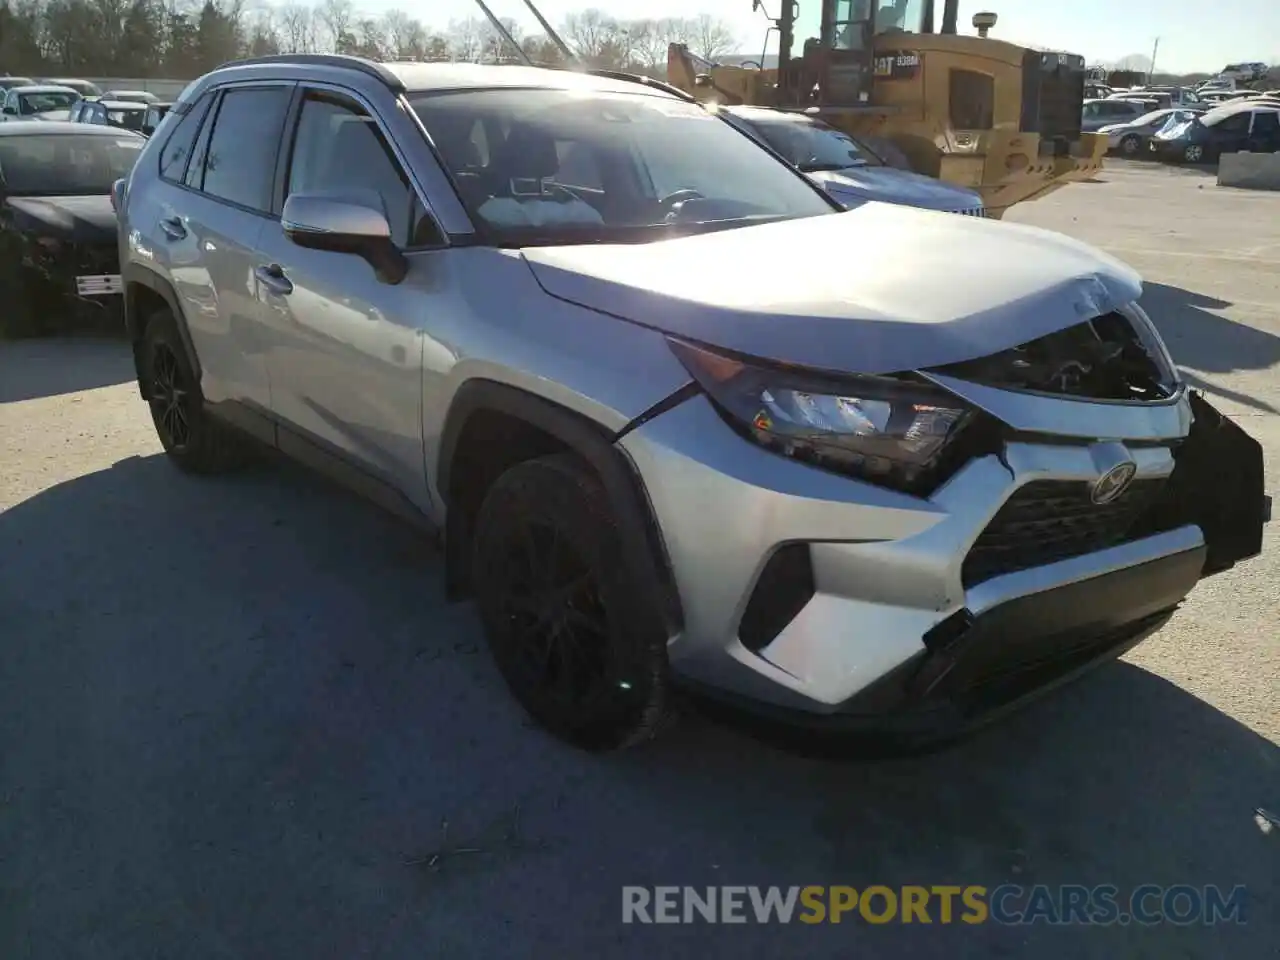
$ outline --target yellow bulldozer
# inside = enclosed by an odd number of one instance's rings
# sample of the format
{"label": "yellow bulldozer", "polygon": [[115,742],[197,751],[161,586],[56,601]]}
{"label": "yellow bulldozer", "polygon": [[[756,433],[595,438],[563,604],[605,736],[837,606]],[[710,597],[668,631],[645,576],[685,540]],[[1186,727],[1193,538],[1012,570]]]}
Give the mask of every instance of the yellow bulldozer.
{"label": "yellow bulldozer", "polygon": [[[958,0],[942,0],[941,28],[935,33],[935,0],[820,0],[820,17],[794,55],[800,10],[797,0],[781,0],[785,5],[766,32],[765,49],[774,31],[778,37],[777,67],[767,69],[764,62],[729,65],[700,60],[681,43],[669,46],[667,82],[705,101],[733,105],[747,104],[808,113],[856,137],[892,144],[914,171],[978,190],[991,216],[999,219],[1011,205],[1040,197],[1070,182],[1089,178],[1101,169],[1108,138],[1080,131],[1086,71],[1083,56],[1024,48],[988,36],[998,17],[992,12],[974,15],[975,36],[956,32]],[[753,9],[761,11],[763,0],[753,0]]]}

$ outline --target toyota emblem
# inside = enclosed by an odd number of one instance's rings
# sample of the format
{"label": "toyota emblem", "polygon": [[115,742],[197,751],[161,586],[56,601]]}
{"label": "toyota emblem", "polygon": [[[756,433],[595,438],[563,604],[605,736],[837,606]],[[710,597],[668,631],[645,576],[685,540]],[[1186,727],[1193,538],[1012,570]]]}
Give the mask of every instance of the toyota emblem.
{"label": "toyota emblem", "polygon": [[1112,502],[1121,496],[1129,486],[1137,471],[1137,465],[1131,461],[1125,461],[1111,468],[1094,482],[1091,491],[1091,498],[1094,503],[1100,505]]}

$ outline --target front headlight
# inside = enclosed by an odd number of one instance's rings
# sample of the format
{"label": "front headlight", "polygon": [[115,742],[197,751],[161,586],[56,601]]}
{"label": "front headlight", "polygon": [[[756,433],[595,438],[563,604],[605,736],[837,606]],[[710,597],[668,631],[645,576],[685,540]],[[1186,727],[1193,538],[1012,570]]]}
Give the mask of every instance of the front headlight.
{"label": "front headlight", "polygon": [[938,482],[955,439],[976,414],[957,398],[929,385],[881,376],[837,376],[800,368],[749,363],[687,342],[668,340],[673,351],[706,392],[723,418],[743,435],[777,453],[916,495],[926,495]]}

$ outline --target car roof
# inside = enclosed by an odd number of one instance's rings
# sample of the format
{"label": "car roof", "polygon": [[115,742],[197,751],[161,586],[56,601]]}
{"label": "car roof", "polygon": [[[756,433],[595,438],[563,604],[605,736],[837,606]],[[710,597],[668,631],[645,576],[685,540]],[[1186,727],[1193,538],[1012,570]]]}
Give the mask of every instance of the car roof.
{"label": "car roof", "polygon": [[141,101],[122,100],[102,98],[96,98],[93,102],[103,105],[106,109],[132,109],[136,110],[147,109],[155,104]]}
{"label": "car roof", "polygon": [[14,121],[0,125],[0,137],[9,136],[20,136],[26,134],[78,134],[94,136],[119,136],[124,133],[139,136],[133,131],[116,127],[66,121]]}
{"label": "car roof", "polygon": [[148,91],[124,88],[108,88],[104,93],[118,96],[125,94],[133,96],[151,97],[155,96]]}
{"label": "car roof", "polygon": [[79,92],[69,87],[53,84],[28,85],[16,86],[9,89],[18,93],[46,93],[59,92],[72,93],[78,95]]}
{"label": "car roof", "polygon": [[241,74],[246,78],[282,76],[292,78],[310,75],[332,75],[335,70],[356,71],[398,93],[412,94],[494,88],[554,89],[669,96],[692,102],[692,96],[660,80],[618,71],[590,70],[514,65],[495,65],[464,63],[396,61],[380,62],[356,56],[336,54],[281,54],[229,62],[188,86],[181,99],[197,95],[219,79],[225,80],[228,74]]}
{"label": "car roof", "polygon": [[1280,101],[1273,101],[1265,100],[1261,101],[1245,99],[1230,102],[1214,108],[1203,115],[1201,119],[1206,123],[1211,120],[1215,121],[1238,113],[1249,112],[1256,110],[1271,111],[1280,110]]}

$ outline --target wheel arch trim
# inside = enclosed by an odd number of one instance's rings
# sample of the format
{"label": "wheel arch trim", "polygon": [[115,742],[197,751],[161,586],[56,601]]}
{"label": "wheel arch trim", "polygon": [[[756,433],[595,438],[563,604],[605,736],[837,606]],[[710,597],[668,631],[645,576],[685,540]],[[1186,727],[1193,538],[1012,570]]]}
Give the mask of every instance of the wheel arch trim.
{"label": "wheel arch trim", "polygon": [[121,270],[124,289],[125,326],[133,349],[140,392],[146,400],[146,390],[140,358],[138,352],[143,332],[143,318],[138,316],[134,298],[129,287],[135,284],[144,287],[161,297],[169,308],[182,343],[183,349],[198,384],[202,378],[202,368],[187,325],[185,316],[180,307],[180,300],[171,282],[152,269],[135,263],[124,263]]}
{"label": "wheel arch trim", "polygon": [[459,386],[447,414],[438,449],[436,488],[446,508],[445,525],[446,575],[450,584],[460,584],[457,575],[467,560],[462,552],[470,536],[460,511],[448,509],[452,471],[460,439],[473,414],[485,411],[504,415],[546,433],[583,458],[600,479],[619,528],[625,560],[638,588],[648,596],[662,619],[668,638],[676,636],[683,627],[683,614],[666,548],[644,483],[633,463],[610,432],[585,416],[521,388],[490,380],[472,379]]}

